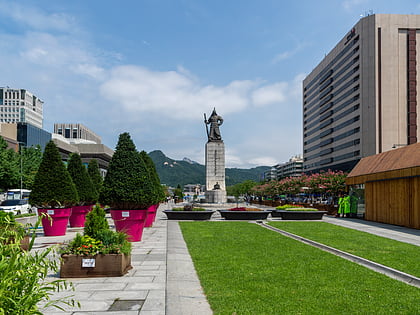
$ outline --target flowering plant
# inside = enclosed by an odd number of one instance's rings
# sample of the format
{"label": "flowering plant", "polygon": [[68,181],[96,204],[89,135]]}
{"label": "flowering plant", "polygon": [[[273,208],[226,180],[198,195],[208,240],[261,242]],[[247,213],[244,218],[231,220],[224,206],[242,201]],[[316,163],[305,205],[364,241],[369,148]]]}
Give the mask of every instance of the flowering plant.
{"label": "flowering plant", "polygon": [[105,230],[98,233],[97,238],[93,238],[90,236],[77,233],[75,238],[71,241],[60,248],[60,254],[71,254],[87,256],[93,256],[99,254],[130,254],[131,250],[131,243],[127,241],[127,237],[126,234],[109,230]]}
{"label": "flowering plant", "polygon": [[239,207],[235,207],[237,208],[233,208],[227,209],[230,211],[262,211],[261,209],[255,208]]}

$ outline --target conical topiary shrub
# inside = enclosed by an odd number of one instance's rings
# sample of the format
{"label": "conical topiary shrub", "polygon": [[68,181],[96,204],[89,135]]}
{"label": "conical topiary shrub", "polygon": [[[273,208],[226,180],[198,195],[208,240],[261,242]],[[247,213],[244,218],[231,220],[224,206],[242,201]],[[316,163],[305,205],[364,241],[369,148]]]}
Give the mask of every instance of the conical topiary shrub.
{"label": "conical topiary shrub", "polygon": [[98,195],[100,191],[102,186],[103,180],[102,176],[101,176],[98,163],[96,159],[92,159],[89,161],[88,168],[88,173],[98,193]]}
{"label": "conical topiary shrub", "polygon": [[30,196],[30,204],[39,208],[58,208],[71,207],[79,202],[78,194],[75,186],[64,164],[61,159],[58,149],[52,140],[46,145],[41,163],[35,178],[33,187]]}
{"label": "conical topiary shrub", "polygon": [[127,233],[130,241],[140,241],[144,225],[147,215],[147,208],[151,206],[155,201],[154,195],[149,193],[153,190],[153,185],[149,177],[149,173],[145,164],[128,133],[124,133],[119,136],[119,140],[114,154],[110,162],[108,170],[100,194],[99,200],[102,204],[111,206],[111,215],[114,221],[117,231],[122,231]]}
{"label": "conical topiary shrub", "polygon": [[[44,216],[42,220],[45,235],[50,236],[65,235],[66,229],[71,211],[71,207],[75,205],[79,202],[78,194],[75,186],[64,164],[61,159],[58,149],[52,140],[46,146],[40,166],[36,175],[29,199],[30,204],[38,208],[38,214]],[[50,218],[44,217],[46,215],[50,216]]]}
{"label": "conical topiary shrub", "polygon": [[70,175],[76,187],[78,193],[80,205],[91,205],[96,203],[98,199],[98,193],[89,175],[88,175],[86,167],[82,163],[80,155],[76,153],[71,153],[67,168]]}
{"label": "conical topiary shrub", "polygon": [[141,151],[140,154],[141,157],[145,163],[149,173],[149,177],[152,184],[150,193],[153,197],[154,200],[153,205],[148,208],[148,215],[145,223],[145,227],[151,227],[156,217],[158,207],[160,202],[165,201],[165,194],[158,175],[153,161],[150,157],[145,151]]}
{"label": "conical topiary shrub", "polygon": [[154,196],[148,192],[153,191],[153,185],[149,178],[149,173],[145,164],[137,150],[129,134],[124,133],[119,136],[119,140],[112,158],[109,164],[108,171],[105,177],[101,191],[99,201],[103,204],[109,205],[112,209],[116,210],[145,209],[155,202]]}
{"label": "conical topiary shrub", "polygon": [[72,179],[75,185],[78,192],[79,198],[79,205],[72,207],[72,213],[69,220],[71,227],[82,227],[84,226],[86,214],[92,209],[93,205],[97,202],[98,194],[89,175],[88,175],[86,167],[82,163],[80,155],[76,153],[71,153],[67,168]]}

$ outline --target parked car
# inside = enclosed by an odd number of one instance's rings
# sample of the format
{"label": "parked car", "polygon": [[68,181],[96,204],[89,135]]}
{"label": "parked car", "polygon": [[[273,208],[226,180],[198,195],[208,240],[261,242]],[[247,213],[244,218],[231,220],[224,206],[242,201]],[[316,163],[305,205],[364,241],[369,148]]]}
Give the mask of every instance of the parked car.
{"label": "parked car", "polygon": [[15,200],[4,200],[0,205],[0,211],[11,212],[16,215],[16,214],[20,214],[29,213],[35,212],[36,209],[29,204],[27,199],[17,199]]}

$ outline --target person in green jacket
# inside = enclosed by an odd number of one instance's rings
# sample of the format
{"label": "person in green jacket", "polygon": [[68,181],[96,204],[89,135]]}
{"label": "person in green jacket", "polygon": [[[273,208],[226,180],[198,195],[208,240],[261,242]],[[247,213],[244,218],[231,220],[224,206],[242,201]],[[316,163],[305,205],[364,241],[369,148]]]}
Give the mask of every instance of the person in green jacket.
{"label": "person in green jacket", "polygon": [[338,213],[337,217],[343,216],[344,217],[348,217],[350,213],[350,196],[343,196],[345,197],[340,197],[338,203],[339,207],[338,209]]}

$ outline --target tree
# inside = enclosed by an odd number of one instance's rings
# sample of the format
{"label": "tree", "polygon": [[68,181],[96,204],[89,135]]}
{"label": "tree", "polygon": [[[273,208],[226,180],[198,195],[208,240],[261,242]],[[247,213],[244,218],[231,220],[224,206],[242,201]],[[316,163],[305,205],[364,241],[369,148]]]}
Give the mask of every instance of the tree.
{"label": "tree", "polygon": [[153,196],[149,194],[151,182],[147,168],[144,162],[136,148],[128,132],[120,134],[115,152],[109,164],[109,167],[101,191],[99,201],[103,204],[110,205],[113,210],[123,210],[146,209],[152,205],[154,201]]}
{"label": "tree", "polygon": [[11,188],[15,188],[19,186],[20,178],[20,162],[19,155],[13,149],[9,149],[5,140],[0,136],[0,187],[4,190]]}
{"label": "tree", "polygon": [[89,205],[93,204],[97,201],[98,197],[98,193],[90,177],[87,172],[86,167],[82,163],[80,155],[76,153],[72,153],[69,160],[67,169],[76,187],[79,196],[79,200],[81,205]]}
{"label": "tree", "polygon": [[89,161],[88,168],[88,173],[98,193],[100,192],[103,183],[103,179],[100,173],[98,163],[96,159],[92,159]]}
{"label": "tree", "polygon": [[38,144],[36,147],[21,147],[20,157],[22,160],[22,176],[23,188],[28,189],[32,189],[35,177],[42,159],[42,153],[41,148]]}
{"label": "tree", "polygon": [[145,151],[141,151],[140,154],[141,157],[145,163],[149,172],[149,177],[153,185],[153,189],[152,193],[155,200],[154,204],[157,204],[165,200],[165,195],[164,190],[160,182],[160,181],[155,165],[153,161],[150,157]]}
{"label": "tree", "polygon": [[36,175],[30,196],[30,204],[40,208],[52,208],[71,207],[78,203],[79,199],[76,188],[64,164],[61,159],[58,149],[52,140],[46,145],[40,166]]}

